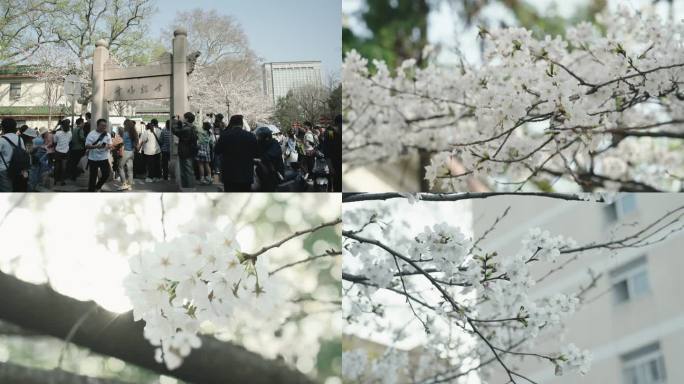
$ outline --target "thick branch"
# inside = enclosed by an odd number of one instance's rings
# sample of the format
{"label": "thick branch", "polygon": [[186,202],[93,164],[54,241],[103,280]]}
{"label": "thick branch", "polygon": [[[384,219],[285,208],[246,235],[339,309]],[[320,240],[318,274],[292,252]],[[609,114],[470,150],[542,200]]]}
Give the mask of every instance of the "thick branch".
{"label": "thick branch", "polygon": [[[475,192],[471,193],[420,193],[416,194],[416,199],[426,201],[453,201],[473,199],[484,199],[490,197],[509,195],[522,196],[534,196],[552,198],[573,201],[584,201],[585,199],[575,194],[532,192]],[[352,202],[376,200],[386,200],[398,198],[407,198],[407,194],[391,192],[389,193],[347,193],[343,195],[342,203],[348,203]],[[604,202],[603,198],[597,196],[596,202]]]}
{"label": "thick branch", "polygon": [[105,310],[93,302],[84,302],[59,294],[46,285],[31,284],[0,272],[0,309],[0,318],[34,331],[64,339],[81,316],[91,310],[96,309],[72,336],[72,342],[100,354],[116,357],[129,363],[163,374],[196,383],[251,383],[258,384],[281,383],[314,383],[308,377],[287,367],[280,362],[266,359],[237,345],[220,341],[211,337],[202,337],[202,347],[192,352],[184,361],[180,368],[170,371],[163,365],[156,362],[154,358],[154,348],[143,336],[144,322],[134,322],[132,313],[116,314]]}

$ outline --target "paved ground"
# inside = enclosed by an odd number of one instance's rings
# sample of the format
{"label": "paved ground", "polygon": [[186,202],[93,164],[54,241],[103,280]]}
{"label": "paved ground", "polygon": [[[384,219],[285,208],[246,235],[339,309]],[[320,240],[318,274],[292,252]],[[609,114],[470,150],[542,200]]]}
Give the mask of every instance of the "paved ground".
{"label": "paved ground", "polygon": [[[129,191],[121,189],[121,183],[114,181],[110,181],[105,184],[102,189],[103,192],[178,192],[177,183],[173,180],[147,183],[142,179],[134,179],[133,189]],[[74,182],[68,181],[65,186],[56,185],[49,189],[41,190],[47,192],[87,192],[87,186],[88,182],[87,177],[84,173]],[[185,192],[222,192],[222,185],[218,183],[210,185],[197,185],[193,190],[182,190]]]}

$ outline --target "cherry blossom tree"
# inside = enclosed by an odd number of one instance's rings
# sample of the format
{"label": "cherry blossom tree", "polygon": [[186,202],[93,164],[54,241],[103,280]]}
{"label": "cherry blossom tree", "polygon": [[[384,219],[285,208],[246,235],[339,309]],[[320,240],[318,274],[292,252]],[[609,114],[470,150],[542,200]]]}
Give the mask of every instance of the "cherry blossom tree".
{"label": "cherry blossom tree", "polygon": [[[402,217],[397,206],[389,204],[388,200],[403,199],[427,211],[427,203],[444,205],[499,196],[499,193],[410,194],[390,193],[357,193],[343,196],[343,315],[348,324],[345,329],[357,328],[388,335],[393,343],[384,352],[371,354],[363,347],[343,351],[343,377],[348,382],[391,384],[401,382],[401,377],[410,377],[414,383],[465,383],[474,376],[486,378],[496,370],[504,375],[504,383],[536,383],[515,366],[522,360],[535,359],[545,362],[555,369],[556,375],[586,374],[591,366],[592,354],[569,341],[555,350],[539,349],[540,335],[558,335],[563,329],[566,319],[581,308],[588,292],[595,286],[600,275],[588,273],[584,282],[572,291],[541,296],[535,294],[535,285],[555,275],[580,257],[591,257],[592,252],[621,252],[658,243],[684,228],[684,206],[661,213],[657,219],[630,227],[625,231],[616,231],[609,240],[581,244],[561,233],[553,233],[542,228],[532,228],[521,238],[517,252],[508,252],[485,245],[494,228],[506,220],[510,207],[501,212],[484,232],[471,235],[452,223],[459,220],[433,222],[421,231],[409,231],[408,217]],[[511,194],[511,205],[518,199],[559,199],[601,205],[611,204],[616,196],[609,194],[598,195],[546,194]],[[424,331],[420,355],[409,373],[409,354],[392,346],[411,336],[407,329],[411,324]],[[393,306],[401,306],[408,319],[387,319]]]}
{"label": "cherry blossom tree", "polygon": [[[379,61],[373,61],[374,71],[369,70],[367,60],[354,51],[348,52],[343,66],[345,126],[344,145],[346,163],[360,165],[389,160],[415,150],[431,153],[431,164],[425,168],[425,178],[435,190],[465,190],[467,177],[476,177],[486,182],[492,190],[520,190],[524,188],[551,190],[561,181],[579,191],[636,191],[681,190],[684,173],[682,122],[684,96],[679,88],[684,70],[681,21],[663,20],[651,9],[636,11],[623,7],[612,13],[607,11],[597,15],[597,24],[584,22],[567,29],[564,36],[534,37],[531,31],[523,28],[488,29],[481,26],[479,36],[484,42],[483,65],[442,66],[430,59],[424,68],[410,58],[394,69]],[[455,172],[452,160],[457,160],[463,167]],[[423,56],[432,57],[428,47]]]}
{"label": "cherry blossom tree", "polygon": [[[250,124],[267,121],[272,115],[272,106],[262,90],[261,60],[250,47],[248,38],[239,22],[232,16],[215,11],[197,8],[189,11],[178,12],[173,22],[173,26],[182,26],[188,30],[188,49],[200,52],[196,68],[189,78],[191,93],[191,106],[197,111],[230,114],[243,114]],[[171,35],[170,27],[166,32]]]}

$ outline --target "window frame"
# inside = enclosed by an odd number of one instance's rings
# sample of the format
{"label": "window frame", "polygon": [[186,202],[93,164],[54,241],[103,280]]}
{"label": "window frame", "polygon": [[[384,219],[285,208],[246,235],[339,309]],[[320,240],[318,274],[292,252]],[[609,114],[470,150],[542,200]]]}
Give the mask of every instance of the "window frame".
{"label": "window frame", "polygon": [[[628,193],[624,194],[621,194],[619,198],[615,200],[614,204],[615,216],[618,221],[624,218],[632,215],[638,211],[638,207],[635,195],[632,193]],[[632,209],[625,212],[625,207],[629,207]],[[629,203],[631,204],[626,204],[626,202]]]}
{"label": "window frame", "polygon": [[[622,357],[622,370],[623,382],[627,384],[632,384],[629,380],[630,378],[626,372],[632,369],[636,376],[638,384],[667,384],[667,373],[664,356],[658,342],[638,349]],[[649,376],[650,364],[655,361],[659,377],[659,381],[652,381]],[[636,354],[636,356],[628,357],[630,354]]]}
{"label": "window frame", "polygon": [[[20,82],[14,81],[9,83],[10,88],[9,91],[9,96],[10,100],[17,100],[21,98],[22,94],[22,83]],[[15,85],[18,89],[12,89]]]}
{"label": "window frame", "polygon": [[[618,305],[632,301],[637,298],[645,296],[651,293],[651,282],[646,254],[641,256],[622,265],[610,272],[611,284],[611,288],[613,291],[614,304]],[[625,282],[627,287],[627,296],[626,300],[618,301],[615,291],[617,285],[622,283]],[[644,274],[646,279],[646,289],[642,291],[637,291],[635,287],[636,285],[635,280],[640,274]]]}

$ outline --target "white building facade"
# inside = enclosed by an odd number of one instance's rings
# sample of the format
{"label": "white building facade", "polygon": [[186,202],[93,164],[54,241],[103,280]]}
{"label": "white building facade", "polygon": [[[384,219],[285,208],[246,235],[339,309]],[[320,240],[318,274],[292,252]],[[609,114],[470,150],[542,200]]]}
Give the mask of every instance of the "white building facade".
{"label": "white building facade", "polygon": [[[25,124],[32,128],[53,128],[60,117],[67,118],[71,116],[71,100],[68,100],[63,91],[63,82],[53,85],[51,98],[48,97],[48,91],[46,82],[42,80],[39,67],[28,65],[0,67],[0,118],[9,117],[14,118],[20,126]],[[109,103],[109,114],[110,118],[121,117],[121,122],[125,117],[148,122],[154,117],[163,124],[169,117],[169,101],[120,101]],[[83,116],[90,110],[85,108],[77,101],[74,106],[74,117]]]}
{"label": "white building facade", "polygon": [[321,61],[297,61],[295,62],[280,62],[264,63],[263,68],[264,91],[273,101],[274,105],[277,104],[278,99],[285,97],[290,90],[308,85],[319,86],[323,84],[322,78],[321,65]]}
{"label": "white building facade", "polygon": [[[582,349],[590,349],[593,355],[592,368],[585,377],[574,373],[555,377],[553,366],[547,361],[527,360],[513,364],[525,375],[540,383],[551,384],[588,383],[613,384],[684,384],[684,359],[684,290],[682,286],[682,272],[684,268],[684,231],[670,233],[664,240],[641,248],[629,248],[613,252],[603,251],[583,253],[549,278],[542,281],[533,289],[535,297],[544,297],[558,292],[567,293],[577,292],[592,280],[590,272],[599,277],[595,287],[589,290],[579,311],[569,318],[563,331],[541,333],[535,352],[559,351],[559,346],[573,342]],[[684,194],[627,194],[611,205],[586,202],[571,202],[545,198],[501,197],[473,202],[475,238],[489,228],[494,218],[510,205],[510,213],[487,238],[485,249],[498,250],[500,255],[520,249],[520,239],[530,228],[537,227],[549,230],[552,234],[571,237],[581,244],[604,241],[633,233],[677,207],[684,206]],[[555,265],[533,268],[533,277],[540,277],[552,268],[559,266],[569,258],[563,256]],[[487,382],[492,384],[508,382],[501,368],[493,365],[495,373]]]}
{"label": "white building facade", "polygon": [[[46,83],[40,79],[40,69],[34,66],[26,65],[17,65],[19,66],[0,67],[0,117],[11,117],[17,120],[19,126],[26,124],[32,127],[48,127],[48,120],[53,127],[58,118],[70,114],[70,108],[60,86],[52,91],[52,97],[48,98],[46,90]],[[79,113],[78,105],[75,113]]]}

